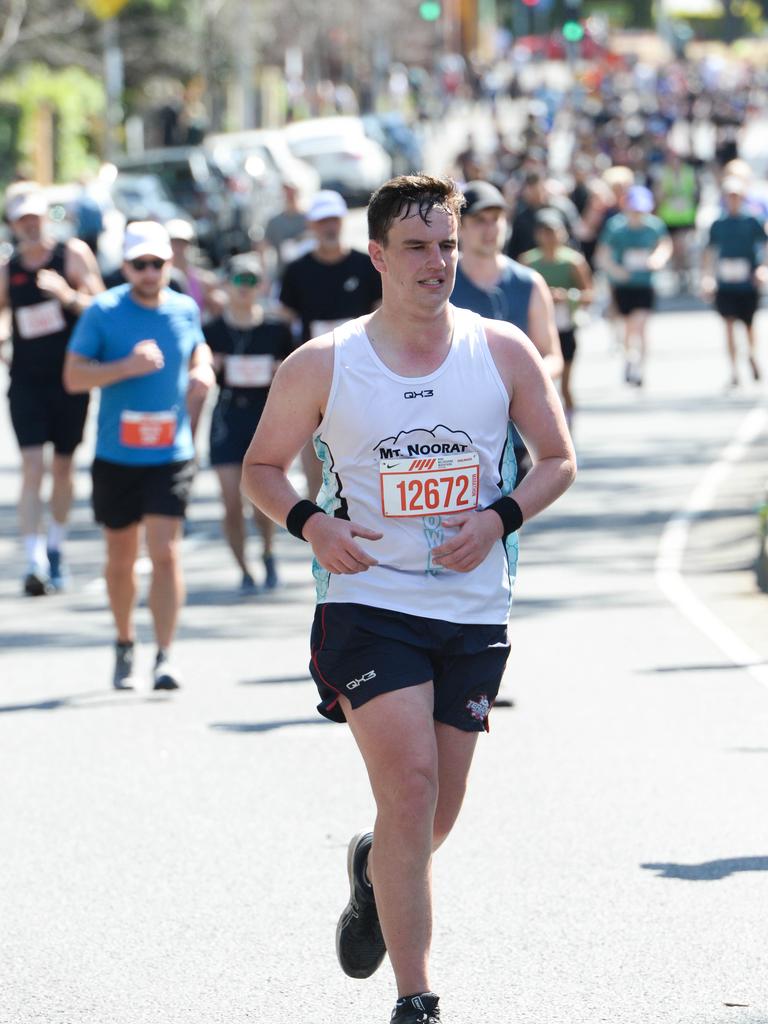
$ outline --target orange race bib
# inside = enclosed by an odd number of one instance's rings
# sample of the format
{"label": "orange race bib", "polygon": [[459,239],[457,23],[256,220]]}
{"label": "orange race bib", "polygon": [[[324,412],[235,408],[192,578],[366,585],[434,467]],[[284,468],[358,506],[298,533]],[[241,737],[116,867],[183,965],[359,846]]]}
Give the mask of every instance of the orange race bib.
{"label": "orange race bib", "polygon": [[387,460],[380,461],[380,485],[382,513],[386,517],[436,516],[469,511],[477,508],[479,487],[479,455],[475,452],[452,455],[443,455]]}
{"label": "orange race bib", "polygon": [[124,411],[121,416],[120,425],[120,441],[123,446],[135,448],[153,448],[168,447],[172,445],[175,438],[177,417],[175,412],[142,412]]}

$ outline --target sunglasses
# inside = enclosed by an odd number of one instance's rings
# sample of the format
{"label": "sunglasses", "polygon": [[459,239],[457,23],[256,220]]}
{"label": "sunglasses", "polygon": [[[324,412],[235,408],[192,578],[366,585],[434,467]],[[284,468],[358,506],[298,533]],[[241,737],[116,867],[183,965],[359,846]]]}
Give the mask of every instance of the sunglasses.
{"label": "sunglasses", "polygon": [[139,258],[129,261],[132,268],[137,271],[143,271],[149,268],[159,271],[164,267],[167,261],[158,258],[154,259],[146,259]]}
{"label": "sunglasses", "polygon": [[254,273],[245,272],[233,274],[230,279],[233,285],[238,286],[252,287],[256,286],[260,283],[261,279],[258,275]]}

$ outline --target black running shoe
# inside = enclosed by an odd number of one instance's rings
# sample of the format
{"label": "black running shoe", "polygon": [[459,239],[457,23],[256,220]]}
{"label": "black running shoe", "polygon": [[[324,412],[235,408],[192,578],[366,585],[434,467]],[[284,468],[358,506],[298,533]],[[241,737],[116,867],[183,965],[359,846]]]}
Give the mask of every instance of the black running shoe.
{"label": "black running shoe", "polygon": [[410,996],[398,998],[391,1016],[391,1024],[440,1024],[441,1020],[439,1006],[439,997],[431,992],[427,992]]}
{"label": "black running shoe", "polygon": [[350,885],[350,899],[338,922],[336,937],[336,950],[340,965],[348,976],[358,979],[368,978],[378,969],[387,950],[379,922],[373,889],[365,874],[365,869],[373,838],[373,833],[365,832],[354,835],[348,847],[347,866]]}
{"label": "black running shoe", "polygon": [[181,683],[181,679],[179,671],[171,662],[166,652],[160,651],[157,655],[153,671],[153,690],[160,691],[176,690],[180,688]]}
{"label": "black running shoe", "polygon": [[34,597],[43,596],[49,593],[50,589],[48,581],[43,573],[36,570],[28,573],[25,578],[23,584],[23,588],[25,595]]}

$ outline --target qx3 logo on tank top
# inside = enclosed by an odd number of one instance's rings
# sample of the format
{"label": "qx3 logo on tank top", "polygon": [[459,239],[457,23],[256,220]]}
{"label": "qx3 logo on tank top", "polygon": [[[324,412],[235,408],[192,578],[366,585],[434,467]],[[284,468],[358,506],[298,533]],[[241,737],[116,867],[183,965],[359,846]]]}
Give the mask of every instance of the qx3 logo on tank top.
{"label": "qx3 logo on tank top", "polygon": [[404,519],[421,517],[426,545],[426,572],[434,575],[445,570],[432,563],[431,551],[445,540],[445,516],[477,509],[479,489],[479,456],[473,447],[471,437],[464,431],[438,424],[431,430],[426,428],[400,432],[377,443],[374,450],[379,466],[381,512],[384,517]]}

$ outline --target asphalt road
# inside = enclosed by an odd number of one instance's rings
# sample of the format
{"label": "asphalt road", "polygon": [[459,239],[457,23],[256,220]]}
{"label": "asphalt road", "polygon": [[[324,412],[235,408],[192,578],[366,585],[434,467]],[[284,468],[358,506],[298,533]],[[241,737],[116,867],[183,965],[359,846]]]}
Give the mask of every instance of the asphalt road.
{"label": "asphalt road", "polygon": [[[768,758],[768,596],[758,593],[750,566],[756,551],[754,508],[764,488],[768,458],[768,400],[763,387],[726,394],[722,341],[714,315],[678,313],[656,318],[647,387],[629,392],[621,382],[621,359],[604,324],[583,331],[576,373],[579,481],[559,504],[524,529],[507,687],[517,706],[493,712],[490,735],[481,741],[463,817],[435,863],[434,987],[442,996],[446,1024],[764,1024],[768,1019],[768,840],[765,811]],[[177,695],[110,691],[112,631],[100,577],[102,547],[88,510],[87,444],[81,452],[70,553],[74,581],[68,594],[24,600],[14,533],[17,463],[5,407],[0,410],[0,897],[4,966],[0,997],[1,1024],[333,1024],[387,1021],[394,993],[388,963],[368,983],[347,980],[334,961],[334,928],[346,899],[345,848],[350,835],[372,821],[372,807],[359,757],[345,729],[320,720],[305,665],[312,596],[306,547],[283,534],[278,542],[283,586],[273,597],[238,600],[236,571],[219,536],[219,510],[211,470],[199,473],[185,550],[189,596],[177,647],[187,684]],[[150,671],[148,611],[140,607],[141,663]]]}

